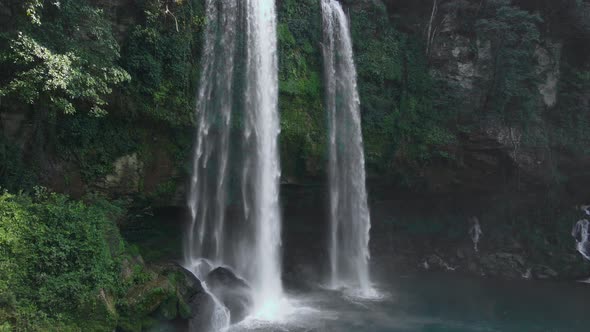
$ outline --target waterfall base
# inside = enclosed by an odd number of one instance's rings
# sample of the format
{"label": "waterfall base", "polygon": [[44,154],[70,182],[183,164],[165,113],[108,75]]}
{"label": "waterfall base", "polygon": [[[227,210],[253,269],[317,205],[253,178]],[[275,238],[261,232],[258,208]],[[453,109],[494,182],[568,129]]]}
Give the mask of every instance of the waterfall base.
{"label": "waterfall base", "polygon": [[[194,274],[202,283],[204,289],[215,301],[215,309],[211,324],[214,327],[213,332],[225,330],[232,324],[245,324],[250,325],[275,323],[279,324],[289,320],[292,315],[298,311],[298,310],[287,297],[282,297],[277,299],[265,300],[256,299],[244,301],[244,298],[254,297],[258,294],[252,292],[247,285],[247,279],[240,276],[229,267],[218,264],[206,259],[195,259],[185,268]],[[241,307],[237,318],[234,306],[230,302],[239,302]],[[232,276],[219,276],[221,270],[227,271]],[[240,285],[233,287],[227,284],[237,284],[238,282]],[[216,287],[222,289],[221,293],[216,291]],[[235,288],[240,288],[243,290],[238,293]],[[244,294],[246,287],[249,294]],[[246,316],[241,314],[247,312]],[[220,284],[227,283],[224,285],[217,285]]]}

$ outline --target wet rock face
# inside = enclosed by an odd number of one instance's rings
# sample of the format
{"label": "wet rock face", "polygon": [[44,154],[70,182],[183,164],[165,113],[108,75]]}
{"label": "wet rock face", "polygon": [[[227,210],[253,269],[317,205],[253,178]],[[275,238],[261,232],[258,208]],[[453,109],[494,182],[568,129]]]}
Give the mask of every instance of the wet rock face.
{"label": "wet rock face", "polygon": [[213,267],[209,261],[205,259],[201,259],[193,268],[193,272],[199,279],[204,280],[209,274],[213,269]]}
{"label": "wet rock face", "polygon": [[160,309],[167,309],[166,306],[177,307],[172,311],[176,311],[176,317],[169,317],[163,316],[167,319],[176,318],[184,319],[187,324],[186,329],[196,332],[204,332],[211,331],[212,327],[212,320],[215,310],[215,303],[212,297],[206,292],[198,278],[192,273],[176,263],[171,263],[153,267],[158,274],[167,276],[166,280],[174,280],[174,302],[172,305],[163,301],[159,304]]}
{"label": "wet rock face", "polygon": [[201,292],[193,295],[189,300],[189,305],[191,313],[189,319],[189,330],[197,332],[204,332],[211,331],[213,326],[212,317],[214,317],[215,308],[215,304],[213,300],[210,295],[205,292]]}
{"label": "wet rock face", "polygon": [[139,192],[142,175],[143,165],[139,159],[137,154],[135,153],[118,158],[113,164],[114,172],[106,176],[103,184],[104,188],[114,193],[127,194]]}
{"label": "wet rock face", "polygon": [[588,260],[590,260],[590,223],[587,219],[583,219],[578,221],[574,226],[572,231],[572,235],[576,242],[576,249],[582,256]]}
{"label": "wet rock face", "polygon": [[248,314],[253,302],[250,286],[243,280],[238,277],[229,269],[222,267],[218,267],[212,271],[207,275],[206,282],[210,292],[214,294],[228,309],[230,311],[231,323],[236,323],[244,319]]}

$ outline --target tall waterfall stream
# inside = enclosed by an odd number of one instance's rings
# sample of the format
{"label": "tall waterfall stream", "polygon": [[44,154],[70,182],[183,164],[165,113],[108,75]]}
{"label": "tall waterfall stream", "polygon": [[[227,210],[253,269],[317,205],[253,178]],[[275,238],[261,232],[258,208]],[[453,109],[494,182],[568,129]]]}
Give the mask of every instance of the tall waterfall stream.
{"label": "tall waterfall stream", "polygon": [[334,288],[344,287],[359,293],[358,295],[369,296],[372,292],[369,274],[368,260],[370,256],[369,247],[370,216],[367,201],[364,158],[360,113],[360,102],[357,87],[357,76],[353,56],[352,41],[347,18],[339,2],[334,0],[322,0],[324,47],[323,51],[326,92],[326,103],[329,121],[329,176],[330,198],[330,239],[329,243],[330,261],[330,285]]}
{"label": "tall waterfall stream", "polygon": [[[197,99],[196,115],[198,127],[195,142],[193,170],[188,201],[191,217],[186,233],[184,253],[186,267],[202,279],[200,268],[203,259],[217,266],[228,266],[250,283],[254,299],[252,314],[262,319],[272,320],[279,314],[283,296],[281,277],[281,220],[278,197],[280,172],[278,149],[279,122],[278,107],[278,75],[275,1],[261,0],[208,0],[206,4],[207,19],[200,84]],[[241,212],[241,216],[234,216],[230,227],[228,211],[230,205]],[[232,183],[231,167],[243,170]],[[238,72],[236,62],[244,58],[244,71]],[[238,133],[233,125],[235,120],[243,123]],[[246,45],[242,51],[238,44],[243,39]]]}

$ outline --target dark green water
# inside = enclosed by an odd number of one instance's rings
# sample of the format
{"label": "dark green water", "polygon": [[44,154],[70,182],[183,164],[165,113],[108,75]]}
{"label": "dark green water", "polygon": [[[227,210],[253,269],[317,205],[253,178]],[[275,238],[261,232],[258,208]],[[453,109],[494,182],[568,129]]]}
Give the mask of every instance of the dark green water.
{"label": "dark green water", "polygon": [[232,327],[229,331],[269,331],[384,332],[388,331],[455,332],[481,331],[524,332],[541,332],[590,331],[590,285],[571,283],[551,283],[526,281],[500,282],[474,278],[467,278],[452,274],[424,274],[416,276],[400,277],[383,288],[387,294],[383,300],[366,300],[349,298],[338,292],[320,290],[307,294],[294,294],[292,302],[295,310],[280,323],[273,324],[251,321]]}

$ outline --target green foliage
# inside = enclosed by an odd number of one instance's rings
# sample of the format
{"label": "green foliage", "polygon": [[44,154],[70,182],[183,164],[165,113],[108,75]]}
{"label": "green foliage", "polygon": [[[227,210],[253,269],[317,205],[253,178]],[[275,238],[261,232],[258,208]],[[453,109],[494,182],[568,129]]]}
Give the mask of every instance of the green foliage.
{"label": "green foliage", "polygon": [[397,32],[380,7],[368,7],[351,12],[351,26],[355,50],[356,62],[359,78],[359,89],[363,119],[363,129],[368,168],[373,171],[406,182],[415,177],[421,168],[435,159],[449,157],[440,151],[440,147],[453,142],[453,137],[446,123],[453,111],[434,103],[435,85],[428,71],[428,64],[424,55],[424,46],[414,37]]}
{"label": "green foliage", "polygon": [[551,121],[552,127],[550,133],[552,140],[553,148],[565,147],[570,152],[580,155],[586,156],[590,154],[590,107],[590,98],[588,92],[590,89],[590,68],[582,66],[576,67],[569,65],[565,65],[562,69],[562,77],[559,87],[559,97],[558,104],[552,109],[548,111],[548,116]]}
{"label": "green foliage", "polygon": [[[117,287],[119,270],[117,261],[123,250],[123,245],[113,222],[122,212],[121,208],[96,198],[89,203],[71,201],[66,196],[50,193],[44,190],[38,190],[34,197],[4,193],[0,197],[0,298],[17,298],[12,319],[17,329],[25,331],[48,330],[110,330],[114,327],[115,317],[100,309],[105,306],[104,294],[115,291]],[[47,329],[42,326],[59,326],[63,323],[64,327]],[[97,329],[95,320],[100,321],[103,327]],[[81,325],[75,328],[74,321]]]}
{"label": "green foliage", "polygon": [[511,5],[511,0],[494,0],[488,2],[483,15],[476,23],[476,30],[482,43],[489,43],[489,50],[491,54],[491,79],[486,89],[487,95],[483,105],[484,111],[491,111],[498,115],[501,120],[509,124],[518,124],[524,128],[531,120],[536,120],[539,115],[534,113],[538,108],[536,103],[538,99],[537,76],[535,71],[536,59],[534,53],[540,37],[537,25],[542,21],[539,16]]}
{"label": "green foliage", "polygon": [[113,171],[113,162],[117,158],[136,151],[140,145],[142,132],[128,119],[119,119],[113,116],[98,118],[86,115],[78,115],[73,117],[65,117],[56,123],[56,151],[63,160],[78,165],[84,180],[88,183],[93,183],[109,174]]}
{"label": "green foliage", "polygon": [[[351,25],[355,50],[355,57],[359,79],[364,138],[368,166],[370,170],[389,177],[398,176],[405,178],[415,175],[418,169],[437,158],[450,157],[439,150],[441,146],[452,142],[454,138],[445,124],[452,113],[446,105],[434,103],[435,85],[429,74],[426,59],[423,54],[423,46],[413,37],[398,32],[390,22],[383,7],[358,5],[350,8]],[[282,164],[287,177],[317,176],[324,170],[327,135],[326,119],[323,104],[321,45],[322,36],[321,9],[317,1],[301,1],[285,0],[280,3],[278,29],[280,72],[281,148]]]}
{"label": "green foliage", "polygon": [[0,134],[0,188],[4,188],[12,191],[16,191],[21,189],[30,190],[35,184],[36,182],[35,165],[26,164],[22,154],[21,148],[4,137],[4,135]]}
{"label": "green foliage", "polygon": [[134,116],[147,116],[151,119],[164,122],[173,126],[189,125],[193,123],[194,99],[198,76],[199,55],[201,44],[201,33],[204,27],[205,21],[202,5],[199,1],[174,2],[151,0],[145,0],[142,5],[145,22],[134,27],[131,32],[124,49],[123,61],[125,69],[131,74],[133,80],[126,91],[129,99],[133,101],[128,107]]}
{"label": "green foliage", "polygon": [[41,23],[39,10],[43,7],[43,4],[41,0],[24,0],[23,3],[27,17],[30,19],[33,24],[40,25]]}
{"label": "green foliage", "polygon": [[[115,63],[119,57],[118,46],[111,32],[110,24],[105,18],[102,11],[89,5],[84,1],[63,0],[58,4],[42,8],[38,1],[29,2],[26,13],[32,19],[32,23],[19,25],[14,32],[3,34],[4,42],[8,47],[0,51],[0,60],[8,70],[4,83],[0,83],[0,96],[12,96],[39,109],[56,111],[67,114],[75,113],[79,108],[96,116],[105,115],[107,102],[104,98],[112,92],[112,87],[130,79],[129,75]],[[39,12],[43,8],[43,23]]]}
{"label": "green foliage", "polygon": [[287,177],[317,176],[324,167],[325,141],[327,137],[325,131],[325,116],[323,111],[321,56],[318,46],[318,41],[322,39],[320,9],[319,2],[310,0],[301,1],[287,0],[281,2],[279,9],[278,42],[279,52],[279,85],[280,91],[279,106],[281,114],[281,153],[284,171]]}
{"label": "green foliage", "polygon": [[[144,143],[152,141],[156,132],[165,136],[172,132],[174,137],[183,136],[193,123],[193,97],[199,59],[200,32],[203,25],[202,4],[198,1],[164,1],[149,0],[137,2],[139,11],[144,14],[144,22],[132,28],[124,41],[123,58],[119,53],[119,44],[112,30],[112,19],[102,10],[108,5],[94,2],[67,0],[53,3],[31,0],[15,6],[22,9],[12,30],[0,34],[0,68],[7,73],[0,80],[1,110],[26,110],[26,103],[34,113],[31,140],[24,147],[34,151],[23,157],[14,144],[0,140],[0,174],[5,174],[0,184],[14,190],[31,188],[29,172],[16,173],[21,162],[32,165],[21,169],[36,171],[35,165],[44,163],[48,159],[63,161],[79,169],[85,183],[93,184],[111,172],[113,163],[117,158],[132,152],[143,153],[146,149]],[[171,142],[172,152],[189,150],[191,141],[183,139]],[[162,119],[166,124],[150,131],[146,126]],[[113,97],[112,89],[116,86],[123,86]],[[179,168],[184,168],[183,162],[178,162]],[[172,125],[177,130],[169,130]]]}

